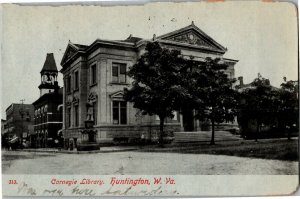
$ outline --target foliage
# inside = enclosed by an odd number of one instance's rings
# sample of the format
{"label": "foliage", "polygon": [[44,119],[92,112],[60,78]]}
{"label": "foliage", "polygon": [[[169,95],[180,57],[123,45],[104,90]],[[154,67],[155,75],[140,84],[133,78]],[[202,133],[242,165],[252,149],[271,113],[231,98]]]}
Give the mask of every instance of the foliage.
{"label": "foliage", "polygon": [[291,128],[299,127],[298,126],[298,117],[299,119],[298,113],[299,109],[298,108],[298,82],[292,81],[288,81],[284,78],[285,82],[281,84],[281,87],[279,95],[280,100],[279,111],[280,118],[281,124],[281,130],[287,130],[288,135],[288,139],[290,139],[290,134]]}
{"label": "foliage", "polygon": [[236,96],[236,92],[232,89],[232,85],[235,80],[229,79],[225,72],[228,66],[219,59],[206,58],[204,62],[196,61],[191,56],[190,59],[183,58],[180,51],[163,48],[156,42],[151,42],[146,45],[145,53],[139,59],[135,65],[130,68],[128,75],[134,80],[130,89],[125,91],[124,98],[128,101],[133,102],[134,106],[142,111],[142,114],[158,115],[160,119],[160,141],[162,143],[164,119],[167,117],[173,117],[173,110],[180,110],[182,111],[195,109],[198,113],[196,117],[202,120],[210,120],[212,123],[212,139],[211,143],[214,144],[214,127],[215,123],[219,123],[225,121],[233,121],[236,113],[235,108],[237,103]]}
{"label": "foliage", "polygon": [[189,69],[187,74],[187,78],[182,78],[188,80],[189,84],[189,92],[193,94],[194,103],[193,106],[197,110],[198,114],[195,116],[199,119],[203,121],[210,120],[212,124],[212,133],[211,144],[214,144],[214,129],[215,123],[220,123],[226,121],[226,122],[233,121],[236,114],[236,109],[238,93],[232,88],[232,86],[236,79],[230,79],[224,71],[229,67],[222,60],[218,58],[216,59],[206,58],[204,62],[197,62],[192,59],[190,60]]}
{"label": "foliage", "polygon": [[256,123],[256,127],[255,140],[257,141],[260,132],[260,128],[264,125],[275,126],[277,118],[277,114],[281,103],[280,96],[280,90],[270,85],[269,80],[264,78],[259,75],[259,77],[255,79],[250,85],[250,86],[242,91],[241,96],[242,100],[240,106],[241,110],[240,111],[240,117],[239,121],[242,125],[246,126],[249,119],[255,119]]}
{"label": "foliage", "polygon": [[260,131],[260,127],[264,124],[275,127],[276,131],[283,133],[287,131],[288,135],[288,138],[290,138],[290,134],[291,128],[298,125],[298,82],[292,81],[286,81],[285,77],[285,82],[281,84],[281,88],[276,88],[270,85],[269,80],[260,76],[251,83],[249,88],[244,89],[241,94],[242,98],[240,106],[241,108],[239,120],[240,124],[245,125],[248,120],[255,118],[256,120],[256,141]]}
{"label": "foliage", "polygon": [[171,50],[166,48],[162,48],[158,42],[150,42],[146,45],[145,52],[129,70],[128,75],[130,77],[134,80],[130,89],[124,91],[124,98],[128,101],[133,103],[134,108],[140,109],[143,114],[158,115],[160,120],[160,144],[163,145],[163,130],[165,118],[174,116],[172,111],[180,109],[179,108],[184,99],[191,98],[186,88],[179,84],[180,80],[180,75],[181,69],[185,63],[185,59],[181,55],[180,51],[176,50]]}

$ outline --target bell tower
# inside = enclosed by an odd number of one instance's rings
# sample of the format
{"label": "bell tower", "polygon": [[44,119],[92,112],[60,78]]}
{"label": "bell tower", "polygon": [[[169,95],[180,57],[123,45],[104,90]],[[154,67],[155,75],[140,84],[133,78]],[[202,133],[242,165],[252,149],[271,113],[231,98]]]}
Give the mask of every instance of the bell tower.
{"label": "bell tower", "polygon": [[38,88],[40,89],[40,96],[41,96],[47,93],[52,93],[57,92],[59,88],[57,80],[58,72],[55,61],[53,53],[47,53],[46,59],[44,63],[43,67],[40,73],[41,75],[41,83]]}

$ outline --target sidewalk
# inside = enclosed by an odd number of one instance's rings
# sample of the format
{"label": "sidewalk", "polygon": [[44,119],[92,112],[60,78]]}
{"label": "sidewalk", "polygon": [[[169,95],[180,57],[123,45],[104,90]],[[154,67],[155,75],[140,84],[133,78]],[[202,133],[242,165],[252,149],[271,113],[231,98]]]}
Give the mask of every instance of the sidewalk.
{"label": "sidewalk", "polygon": [[140,149],[140,147],[138,146],[113,146],[109,147],[100,147],[100,150],[86,151],[77,151],[76,149],[71,151],[72,150],[67,150],[63,149],[59,150],[55,148],[40,148],[34,149],[36,148],[24,149],[17,149],[17,151],[32,152],[40,152],[51,153],[55,153],[74,154],[82,154],[99,153],[118,152],[132,151]]}

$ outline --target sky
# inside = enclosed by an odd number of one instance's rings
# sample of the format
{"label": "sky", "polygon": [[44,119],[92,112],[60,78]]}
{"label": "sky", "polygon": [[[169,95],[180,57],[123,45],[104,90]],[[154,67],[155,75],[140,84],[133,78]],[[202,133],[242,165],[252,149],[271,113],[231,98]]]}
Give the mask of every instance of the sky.
{"label": "sky", "polygon": [[[12,103],[20,103],[20,99],[25,99],[25,103],[31,103],[39,98],[40,72],[44,63],[47,53],[53,53],[59,71],[61,68],[60,63],[69,40],[74,43],[89,45],[98,38],[112,40],[126,39],[130,34],[147,39],[173,31],[189,25],[193,20],[195,25],[219,43],[228,49],[224,57],[239,60],[235,67],[235,77],[244,76],[244,83],[250,83],[259,73],[264,77],[270,79],[271,84],[278,87],[286,76],[288,80],[298,80],[298,54],[297,47],[298,43],[297,22],[297,12],[294,5],[286,2],[248,1],[241,2],[237,1],[227,1],[223,2],[217,1],[207,2],[192,2],[172,3],[168,2],[121,6],[80,5],[46,6],[24,6],[8,4],[2,5],[1,60],[1,118],[5,119],[5,109]],[[59,74],[59,85],[62,86],[62,74]]]}

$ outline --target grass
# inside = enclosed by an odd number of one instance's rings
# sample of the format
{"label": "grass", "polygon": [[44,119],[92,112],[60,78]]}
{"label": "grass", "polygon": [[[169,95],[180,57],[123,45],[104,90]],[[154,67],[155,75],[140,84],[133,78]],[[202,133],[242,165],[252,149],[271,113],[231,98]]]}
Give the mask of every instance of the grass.
{"label": "grass", "polygon": [[177,143],[165,146],[165,148],[149,147],[145,147],[140,151],[149,152],[164,152],[183,153],[202,154],[225,155],[235,156],[242,157],[247,157],[268,159],[283,160],[294,161],[298,161],[299,157],[298,148],[298,140],[274,139],[264,139],[257,142],[252,140],[230,141],[217,142],[215,145],[210,145],[206,142],[182,143]]}

